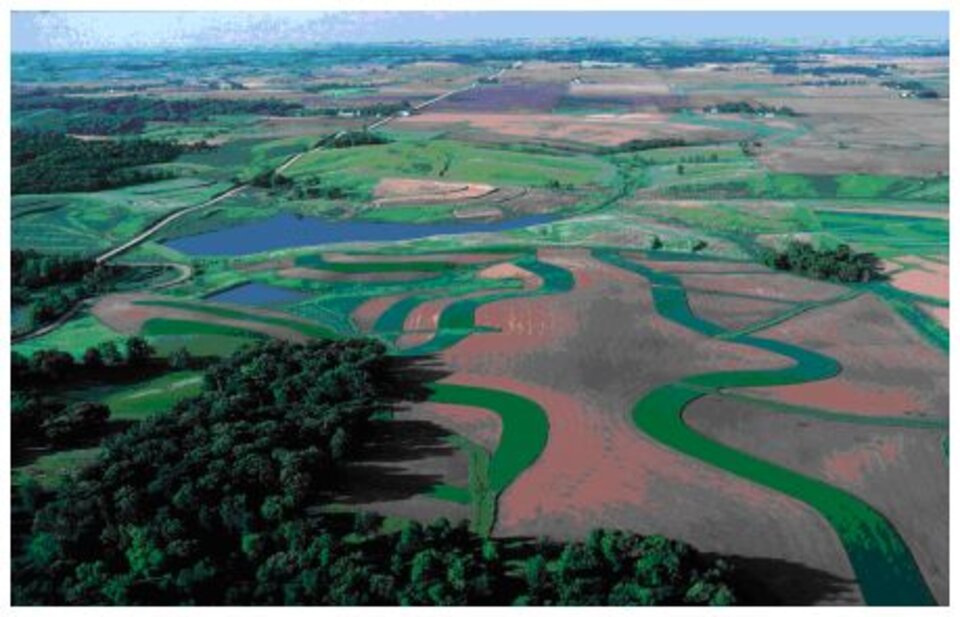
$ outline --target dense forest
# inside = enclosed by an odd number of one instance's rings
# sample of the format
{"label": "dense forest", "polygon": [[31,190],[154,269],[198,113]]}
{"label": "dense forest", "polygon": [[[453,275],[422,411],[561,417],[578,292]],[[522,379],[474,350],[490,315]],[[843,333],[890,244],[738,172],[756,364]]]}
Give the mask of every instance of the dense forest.
{"label": "dense forest", "polygon": [[273,341],[246,348],[206,369],[203,393],[106,441],[100,459],[53,493],[21,490],[17,511],[33,520],[27,539],[18,539],[13,582],[15,604],[337,604],[731,604],[730,568],[721,560],[706,557],[680,542],[613,531],[596,531],[584,542],[562,543],[514,539],[495,540],[474,535],[465,523],[454,525],[443,519],[426,526],[411,522],[389,532],[374,513],[323,513],[318,507],[331,500],[344,463],[371,432],[377,412],[389,409],[399,373],[380,342],[365,340],[293,344]]}
{"label": "dense forest", "polygon": [[208,98],[182,99],[166,99],[137,96],[91,97],[61,96],[40,90],[29,93],[23,93],[13,97],[12,105],[14,113],[50,109],[65,112],[66,132],[70,133],[98,135],[133,134],[141,132],[149,121],[174,122],[205,121],[219,115],[251,114],[277,116],[299,115],[303,109],[302,104],[276,99],[218,99]]}
{"label": "dense forest", "polygon": [[12,172],[11,185],[13,194],[97,191],[172,177],[171,173],[136,168],[140,166],[171,161],[190,148],[173,142],[138,139],[87,141],[55,133],[22,132],[14,130],[12,136]]}
{"label": "dense forest", "polygon": [[68,310],[80,299],[109,290],[124,267],[108,265],[98,266],[94,259],[82,256],[39,253],[33,250],[18,250],[11,250],[11,299],[14,306],[22,307],[27,310],[26,329],[30,330],[53,320]]}
{"label": "dense forest", "polygon": [[882,274],[882,266],[878,257],[871,253],[855,253],[847,244],[841,244],[834,248],[818,250],[809,244],[799,241],[791,241],[785,249],[781,251],[768,247],[763,247],[760,251],[760,259],[766,266],[780,270],[790,271],[808,277],[849,283],[856,282],[867,282],[878,279]]}

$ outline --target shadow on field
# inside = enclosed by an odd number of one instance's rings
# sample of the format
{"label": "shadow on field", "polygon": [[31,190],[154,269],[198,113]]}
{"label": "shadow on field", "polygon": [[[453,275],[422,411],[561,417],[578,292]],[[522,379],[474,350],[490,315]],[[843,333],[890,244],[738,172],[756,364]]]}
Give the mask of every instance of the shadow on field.
{"label": "shadow on field", "polygon": [[390,405],[391,419],[376,423],[362,446],[358,447],[351,463],[344,469],[332,499],[337,503],[347,505],[358,505],[407,499],[429,491],[433,486],[443,481],[443,475],[436,473],[438,462],[455,454],[456,448],[447,441],[451,433],[438,425],[425,420],[404,418],[411,405],[427,400],[430,393],[429,384],[452,374],[434,357],[391,358],[389,386],[385,395]]}
{"label": "shadow on field", "polygon": [[806,606],[823,603],[830,604],[833,598],[845,594],[856,585],[855,581],[838,577],[830,573],[786,560],[771,558],[736,556],[717,554],[705,554],[711,558],[722,558],[734,567],[733,581],[739,605],[771,605]]}

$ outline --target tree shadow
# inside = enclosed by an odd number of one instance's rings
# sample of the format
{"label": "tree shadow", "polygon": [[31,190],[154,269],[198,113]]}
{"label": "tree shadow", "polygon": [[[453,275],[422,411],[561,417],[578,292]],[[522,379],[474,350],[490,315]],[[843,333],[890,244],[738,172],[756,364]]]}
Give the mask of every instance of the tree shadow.
{"label": "tree shadow", "polygon": [[738,604],[755,606],[766,605],[807,606],[824,603],[829,604],[832,599],[847,593],[857,584],[854,580],[842,578],[828,572],[784,559],[715,554],[703,554],[710,559],[716,558],[724,560],[733,566],[732,580]]}
{"label": "tree shadow", "polygon": [[405,407],[412,403],[425,401],[431,393],[430,384],[451,375],[452,371],[435,355],[425,356],[391,357],[388,367],[388,377],[385,389],[385,395],[388,401],[401,407]]}
{"label": "tree shadow", "polygon": [[431,488],[444,480],[442,474],[417,470],[417,461],[454,456],[458,449],[448,441],[453,434],[439,425],[427,420],[405,418],[405,414],[416,404],[426,401],[431,394],[430,385],[452,373],[434,356],[392,357],[388,363],[384,397],[392,413],[389,420],[374,423],[372,429],[339,475],[328,498],[333,503],[348,505],[360,505],[388,501],[400,501],[428,492]]}
{"label": "tree shadow", "polygon": [[41,440],[34,439],[11,444],[11,467],[15,469],[29,466],[42,457],[63,452],[100,447],[107,438],[124,432],[137,422],[130,420],[109,419],[100,430],[92,431],[82,436],[63,442],[51,443]]}

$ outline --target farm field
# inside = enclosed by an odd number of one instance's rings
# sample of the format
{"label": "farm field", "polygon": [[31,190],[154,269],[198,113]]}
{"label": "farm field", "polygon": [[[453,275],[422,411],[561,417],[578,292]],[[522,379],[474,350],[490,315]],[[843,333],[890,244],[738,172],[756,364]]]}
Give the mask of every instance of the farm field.
{"label": "farm field", "polygon": [[[260,527],[273,521],[354,520],[337,549],[348,550],[447,518],[487,547],[589,542],[597,528],[670,538],[730,564],[738,603],[769,605],[949,605],[949,205],[947,59],[945,47],[923,42],[843,48],[669,44],[639,48],[512,43],[497,51],[482,45],[342,46],[321,53],[193,51],[168,59],[152,51],[132,65],[120,56],[13,56],[13,124],[18,132],[59,132],[74,144],[162,142],[174,148],[164,160],[103,171],[88,159],[74,164],[102,179],[102,189],[15,193],[11,200],[12,248],[26,265],[14,275],[15,371],[13,406],[49,415],[14,427],[15,537],[30,548],[32,505],[105,468],[125,439],[173,429],[175,421],[213,422],[207,451],[247,474],[245,482],[277,476],[286,489],[260,489],[204,515],[243,540],[235,553],[253,561],[279,549]],[[212,419],[233,404],[260,410],[267,400],[300,413],[307,406],[337,411],[323,420],[305,415],[294,438],[334,429],[302,453],[253,454],[256,433],[277,430],[273,419]],[[113,263],[151,275],[114,288],[95,277]],[[331,345],[309,378],[290,364],[320,342]],[[388,370],[350,347],[358,338],[376,342]],[[172,510],[188,502],[208,488],[197,484],[168,498]],[[80,280],[86,284],[81,298],[57,296],[59,285]],[[382,393],[368,374],[328,364],[340,361],[372,371],[390,385]],[[146,476],[151,453],[124,446]],[[292,351],[243,363],[281,341]],[[13,157],[35,167],[61,152]],[[159,561],[130,575],[147,579],[167,566]],[[191,450],[177,469],[186,475],[201,455]],[[70,603],[107,597],[73,589]],[[166,498],[165,475],[148,489]],[[72,422],[96,425],[75,435]],[[247,454],[228,445],[246,438]],[[246,389],[226,396],[233,379]],[[504,571],[524,573],[519,559]]]}

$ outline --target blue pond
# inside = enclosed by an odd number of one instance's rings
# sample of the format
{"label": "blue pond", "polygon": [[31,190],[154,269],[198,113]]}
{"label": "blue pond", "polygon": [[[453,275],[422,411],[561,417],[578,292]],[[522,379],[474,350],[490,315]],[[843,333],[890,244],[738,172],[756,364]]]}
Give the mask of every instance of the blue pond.
{"label": "blue pond", "polygon": [[503,231],[551,222],[555,217],[551,215],[532,215],[494,222],[456,222],[432,224],[381,223],[344,221],[335,221],[314,217],[300,217],[285,212],[265,219],[226,229],[173,239],[165,242],[166,246],[189,255],[205,256],[220,255],[243,255],[286,248],[333,243],[391,241],[414,239],[437,235]]}
{"label": "blue pond", "polygon": [[309,297],[309,294],[256,282],[240,285],[206,297],[211,301],[253,306],[266,306],[290,303]]}

